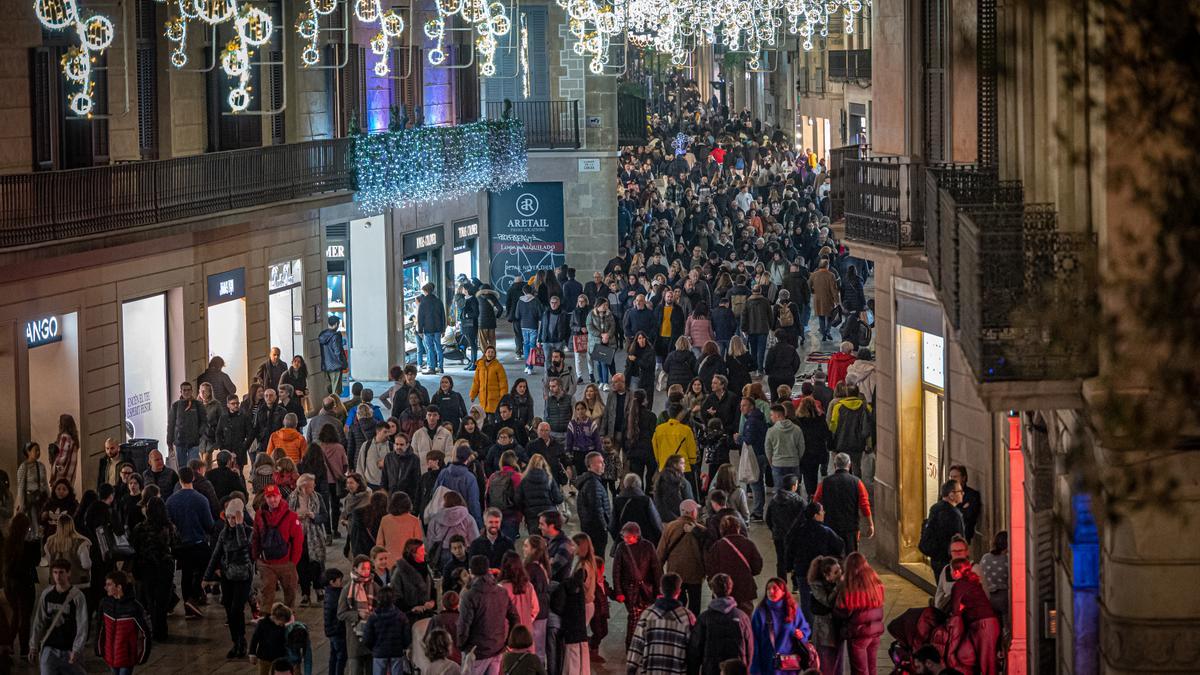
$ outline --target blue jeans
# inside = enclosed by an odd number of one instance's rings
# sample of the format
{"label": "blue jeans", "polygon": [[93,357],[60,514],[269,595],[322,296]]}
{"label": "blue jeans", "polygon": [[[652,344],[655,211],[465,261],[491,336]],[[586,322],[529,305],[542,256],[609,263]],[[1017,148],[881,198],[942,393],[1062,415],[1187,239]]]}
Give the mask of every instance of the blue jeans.
{"label": "blue jeans", "polygon": [[728,351],[730,340],[726,339],[727,340],[716,340],[721,355],[723,359]]}
{"label": "blue jeans", "polygon": [[783,481],[785,476],[792,475],[800,476],[799,466],[772,466],[771,468],[775,489],[780,491],[783,487]]}
{"label": "blue jeans", "polygon": [[347,664],[348,654],[347,650],[346,637],[342,636],[329,637],[329,664],[328,669],[329,675],[343,675]]}
{"label": "blue jeans", "polygon": [[537,343],[537,330],[535,329],[522,328],[521,330],[523,342],[523,352],[522,354],[523,360],[527,365],[530,353]]}
{"label": "blue jeans", "polygon": [[821,337],[827,339],[829,338],[829,334],[831,327],[829,317],[825,315],[819,315],[819,325]]}
{"label": "blue jeans", "polygon": [[752,515],[762,517],[764,513],[765,501],[765,482],[763,473],[763,469],[767,466],[765,455],[755,454],[759,469],[759,476],[758,480],[750,484],[751,494],[754,500],[754,504],[751,510]]}
{"label": "blue jeans", "polygon": [[805,304],[800,307],[800,336],[802,337],[806,334],[811,317],[811,305]]}
{"label": "blue jeans", "polygon": [[748,337],[750,351],[753,356],[757,366],[757,370],[762,371],[764,367],[767,348],[767,334],[750,334]]}
{"label": "blue jeans", "polygon": [[417,366],[420,368],[425,366],[426,362],[426,345],[424,340],[422,334],[417,334],[416,340],[417,354]]}
{"label": "blue jeans", "polygon": [[187,466],[191,459],[200,459],[200,450],[198,446],[192,447],[181,447],[177,445],[174,447],[176,455],[175,460],[177,469]]}
{"label": "blue jeans", "polygon": [[441,370],[444,366],[444,353],[440,333],[422,333],[420,337],[425,346],[425,350],[428,355],[429,367],[436,370]]}
{"label": "blue jeans", "polygon": [[115,668],[111,669],[111,675],[132,675],[134,671],[134,667],[125,667],[121,668]]}
{"label": "blue jeans", "polygon": [[402,675],[404,665],[406,660],[402,657],[394,658],[373,658],[373,675]]}
{"label": "blue jeans", "polygon": [[606,363],[597,361],[595,362],[596,370],[596,376],[599,383],[606,384],[610,382],[610,366]]}

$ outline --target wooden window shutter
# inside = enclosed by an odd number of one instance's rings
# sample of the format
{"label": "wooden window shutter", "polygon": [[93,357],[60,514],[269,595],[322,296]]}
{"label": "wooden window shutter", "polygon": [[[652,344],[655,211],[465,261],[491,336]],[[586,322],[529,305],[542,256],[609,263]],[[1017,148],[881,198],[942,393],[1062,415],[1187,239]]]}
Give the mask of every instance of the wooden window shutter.
{"label": "wooden window shutter", "polygon": [[453,58],[456,65],[472,63],[470,67],[453,69],[455,122],[459,124],[468,123],[479,119],[479,92],[478,63],[472,61],[472,45],[453,45]]}
{"label": "wooden window shutter", "polygon": [[[526,23],[528,31],[530,79],[530,100],[550,100],[550,92],[548,42],[548,23],[547,8],[543,6],[529,6],[522,11],[526,14]],[[521,94],[520,78],[515,78],[517,95]]]}
{"label": "wooden window shutter", "polygon": [[136,66],[138,134],[140,155],[142,159],[157,159],[159,150],[158,129],[158,77],[156,41],[156,0],[138,0],[136,7]]}
{"label": "wooden window shutter", "polygon": [[58,89],[58,65],[54,49],[50,47],[36,47],[31,50],[31,93],[33,170],[50,170],[54,168],[57,151]]}

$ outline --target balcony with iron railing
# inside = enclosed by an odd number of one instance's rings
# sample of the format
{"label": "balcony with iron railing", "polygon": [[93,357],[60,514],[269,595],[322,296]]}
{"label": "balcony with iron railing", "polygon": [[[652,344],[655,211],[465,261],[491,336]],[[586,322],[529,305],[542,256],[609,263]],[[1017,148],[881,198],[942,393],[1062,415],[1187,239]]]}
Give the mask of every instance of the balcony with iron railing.
{"label": "balcony with iron railing", "polygon": [[511,116],[522,121],[525,129],[526,146],[530,149],[577,149],[581,147],[581,132],[578,100],[556,100],[506,101],[490,101],[485,104],[486,119],[500,120],[505,114],[506,106],[511,105]]}
{"label": "balcony with iron railing", "polygon": [[995,173],[960,165],[935,167],[926,171],[925,248],[929,271],[950,323],[958,330],[958,339],[967,361],[979,382],[1066,380],[1088,376],[1095,371],[1096,363],[1087,345],[1063,337],[1064,328],[1071,323],[1071,317],[1094,311],[1095,237],[1092,233],[1060,231],[1052,204],[1024,204],[1020,182],[998,180]]}
{"label": "balcony with iron railing", "polygon": [[906,157],[886,155],[871,155],[867,146],[848,146],[831,152],[831,205],[835,211],[841,209],[844,215],[847,239],[893,249],[920,249],[925,239],[921,216],[923,186],[921,165]]}
{"label": "balcony with iron railing", "polygon": [[828,72],[830,81],[867,82],[871,81],[871,49],[858,49],[856,50],[832,50],[828,52]]}
{"label": "balcony with iron railing", "polygon": [[341,138],[219,152],[153,161],[142,161],[87,168],[0,176],[0,249],[11,249],[117,232],[145,226],[296,199],[352,190],[354,181],[349,160],[352,140]]}

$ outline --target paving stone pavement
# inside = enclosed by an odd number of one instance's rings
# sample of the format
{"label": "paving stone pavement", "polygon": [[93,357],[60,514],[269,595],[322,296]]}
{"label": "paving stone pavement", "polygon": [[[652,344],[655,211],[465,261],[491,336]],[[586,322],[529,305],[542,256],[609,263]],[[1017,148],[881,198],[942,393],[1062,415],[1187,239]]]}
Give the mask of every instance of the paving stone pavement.
{"label": "paving stone pavement", "polygon": [[[170,618],[171,643],[155,645],[148,663],[137,668],[137,672],[156,673],[186,672],[190,675],[218,675],[256,672],[246,659],[228,661],[223,657],[229,648],[228,633],[224,625],[224,613],[216,599],[212,598],[202,619],[184,620],[181,609]],[[886,587],[885,615],[889,621],[910,607],[927,605],[929,600],[928,593],[880,566],[877,570]],[[610,633],[601,646],[600,653],[607,663],[593,665],[593,672],[608,675],[624,674],[624,646],[626,615],[624,607],[614,602],[611,606]],[[328,643],[323,634],[321,607],[296,608],[299,619],[309,626],[314,646],[314,675],[327,674]],[[769,531],[763,523],[751,524],[750,535],[764,557],[764,574],[759,576],[759,589],[775,568],[776,558]],[[512,355],[513,345],[511,334],[499,336],[499,351],[511,381],[523,375],[521,361]],[[470,387],[472,374],[456,363],[447,366],[446,371],[454,380],[456,389],[466,397]],[[86,669],[90,674],[108,672],[93,650],[94,639],[89,642]],[[879,672],[891,672],[892,666],[887,654],[890,638],[886,634],[881,641],[878,657]],[[342,554],[339,540],[329,551],[328,565],[335,565],[346,571],[350,566]],[[438,375],[423,376],[419,379],[431,392],[438,386]],[[18,664],[14,671],[20,673],[36,673],[36,669],[26,664]],[[863,552],[872,560],[873,541],[864,540]],[[386,389],[388,383],[365,383],[379,393]],[[666,396],[656,396],[661,408]],[[709,597],[706,589],[704,601],[706,607]],[[540,374],[531,377],[539,384]],[[532,391],[540,391],[540,386],[531,386]],[[247,640],[253,628],[247,627]],[[0,663],[0,675],[6,670]]]}

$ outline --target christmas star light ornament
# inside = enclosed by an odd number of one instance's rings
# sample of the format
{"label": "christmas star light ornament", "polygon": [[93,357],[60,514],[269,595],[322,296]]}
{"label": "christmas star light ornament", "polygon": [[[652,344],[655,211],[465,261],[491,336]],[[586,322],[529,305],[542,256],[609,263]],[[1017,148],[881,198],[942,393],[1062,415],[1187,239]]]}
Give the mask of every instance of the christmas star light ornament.
{"label": "christmas star light ornament", "polygon": [[89,117],[94,109],[94,82],[92,78],[94,60],[105,51],[113,42],[116,32],[114,24],[108,17],[98,14],[83,17],[76,0],[35,0],[33,5],[35,14],[41,24],[48,30],[60,30],[73,28],[79,39],[79,45],[70,47],[60,61],[65,79],[78,88],[68,94],[68,107],[75,116]]}

